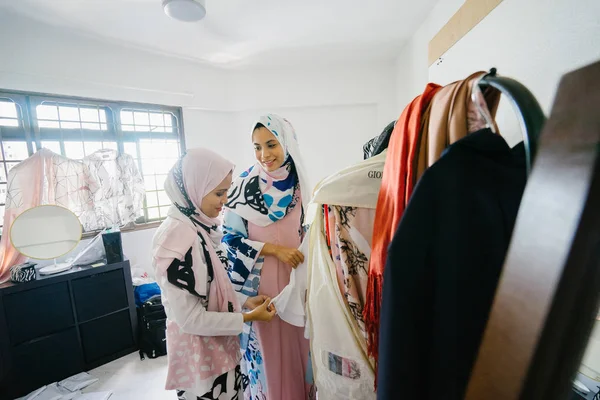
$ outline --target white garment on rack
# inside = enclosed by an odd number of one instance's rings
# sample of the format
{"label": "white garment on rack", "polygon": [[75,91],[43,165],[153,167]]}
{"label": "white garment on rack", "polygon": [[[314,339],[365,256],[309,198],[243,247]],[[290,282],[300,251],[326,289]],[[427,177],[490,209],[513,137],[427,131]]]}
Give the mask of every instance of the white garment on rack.
{"label": "white garment on rack", "polygon": [[[289,285],[273,300],[280,318],[293,325],[298,325],[306,319],[306,331],[311,341],[311,350],[315,383],[319,391],[319,396],[328,399],[375,399],[374,385],[375,375],[373,365],[360,343],[366,339],[356,333],[354,318],[339,288],[336,266],[331,257],[324,233],[323,212],[316,212],[300,251],[305,255],[305,262],[292,272]],[[325,179],[316,187],[312,202],[321,210],[321,204],[375,209],[381,184],[381,179],[387,151],[379,155],[363,161]]]}
{"label": "white garment on rack", "polygon": [[[315,189],[310,205],[319,210],[322,204],[375,209],[381,184],[381,179],[386,158],[387,150],[383,152],[376,156],[344,169],[322,180]],[[285,321],[296,326],[305,326],[306,321],[305,314],[305,295],[308,283],[307,279],[308,272],[309,251],[315,243],[309,243],[310,231],[309,231],[299,249],[305,255],[305,261],[291,272],[290,282],[279,295],[272,299],[272,303],[276,306],[278,316]],[[313,219],[323,218],[321,212],[317,212],[312,215]],[[311,221],[306,221],[312,226]]]}
{"label": "white garment on rack", "polygon": [[115,226],[123,226],[136,220],[142,207],[142,203],[145,193],[143,178],[137,167],[134,159],[129,154],[118,154],[117,150],[107,149],[99,150],[83,159],[85,175],[93,200],[93,205],[83,215],[81,219],[85,231],[92,231]]}

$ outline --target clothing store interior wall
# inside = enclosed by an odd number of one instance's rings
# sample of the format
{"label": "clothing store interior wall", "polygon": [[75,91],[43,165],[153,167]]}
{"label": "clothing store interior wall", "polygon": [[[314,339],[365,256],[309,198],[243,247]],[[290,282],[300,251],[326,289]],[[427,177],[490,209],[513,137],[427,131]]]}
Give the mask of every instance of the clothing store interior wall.
{"label": "clothing store interior wall", "polygon": [[[277,113],[292,122],[299,138],[307,171],[313,185],[331,174],[363,159],[362,144],[382,131],[430,81],[444,86],[480,70],[487,71],[494,66],[502,76],[514,77],[530,89],[548,116],[561,76],[600,59],[600,0],[504,0],[434,62],[428,60],[429,43],[461,7],[478,0],[362,1],[312,1],[304,2],[207,0],[206,26],[186,24],[165,17],[159,0],[69,1],[24,0],[0,0],[0,90],[181,107],[185,148],[206,147],[230,159],[236,166],[236,175],[255,161],[249,134],[258,115]],[[134,271],[152,274],[152,239],[158,227],[122,231],[123,251]],[[505,137],[512,146],[522,139],[518,122],[509,103],[502,99],[496,118],[501,131],[514,135]],[[64,260],[89,244],[91,237],[84,237],[77,249],[57,260]],[[51,264],[53,260],[37,260],[42,264]],[[290,25],[290,14],[297,16]],[[222,15],[212,22],[213,14]]]}

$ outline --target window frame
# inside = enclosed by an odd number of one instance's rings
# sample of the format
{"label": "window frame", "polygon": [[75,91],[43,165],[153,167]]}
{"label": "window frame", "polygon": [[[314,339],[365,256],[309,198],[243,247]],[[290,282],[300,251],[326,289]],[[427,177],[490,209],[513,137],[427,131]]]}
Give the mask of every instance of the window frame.
{"label": "window frame", "polygon": [[[61,153],[65,154],[65,141],[88,142],[116,142],[119,153],[124,153],[124,143],[136,143],[137,154],[131,154],[136,161],[139,171],[143,176],[142,161],[140,150],[140,139],[177,140],[179,154],[184,154],[186,148],[182,108],[178,106],[161,105],[148,103],[108,100],[85,97],[48,94],[44,93],[0,89],[0,100],[12,100],[17,106],[17,117],[21,111],[21,123],[19,127],[0,126],[0,151],[3,151],[4,141],[26,141],[29,157],[36,153],[36,149],[42,149],[41,142],[46,141],[59,141],[61,148]],[[107,130],[84,129],[80,127],[75,129],[40,127],[37,116],[37,106],[52,102],[57,105],[84,107],[97,107],[106,111],[106,122],[98,121],[100,128],[106,123]],[[123,131],[121,121],[121,111],[127,111],[151,113],[172,114],[171,124],[173,132],[131,131]],[[164,218],[154,219],[149,219],[146,196],[144,196],[143,205],[143,218],[120,229],[124,231],[128,231],[149,229],[158,226]],[[96,235],[96,231],[84,232],[84,237],[90,237]],[[2,169],[7,160],[3,160]],[[79,123],[86,121],[81,121],[81,110]],[[149,124],[150,128],[155,125]]]}

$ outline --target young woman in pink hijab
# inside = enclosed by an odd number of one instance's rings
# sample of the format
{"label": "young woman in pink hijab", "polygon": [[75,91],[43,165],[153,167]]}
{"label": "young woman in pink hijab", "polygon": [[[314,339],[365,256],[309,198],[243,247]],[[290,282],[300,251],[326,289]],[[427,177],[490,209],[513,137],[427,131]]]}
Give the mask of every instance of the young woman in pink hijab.
{"label": "young woman in pink hijab", "polygon": [[209,400],[242,400],[245,383],[240,368],[241,355],[238,335],[242,333],[243,323],[253,321],[270,321],[276,313],[267,296],[257,296],[245,300],[244,308],[252,311],[242,314],[239,300],[228,278],[225,261],[220,246],[221,239],[219,215],[227,199],[227,193],[231,183],[234,165],[214,152],[204,149],[190,149],[172,168],[165,183],[165,191],[173,203],[167,218],[158,229],[153,240],[153,263],[167,317],[168,372],[166,390],[177,390],[180,399]]}
{"label": "young woman in pink hijab", "polygon": [[[252,126],[252,143],[255,151],[256,163],[237,178],[231,189],[224,216],[224,241],[230,265],[229,276],[236,290],[247,296],[263,295],[274,298],[289,284],[291,271],[303,261],[304,255],[298,250],[303,234],[303,215],[312,190],[307,181],[295,131],[291,124],[280,116],[269,114],[259,118]],[[276,316],[269,325],[259,322],[248,326],[242,339],[242,347],[245,351],[243,366],[250,382],[249,392],[246,398],[265,400],[305,400],[315,396],[309,357],[309,342],[304,336],[304,329],[287,323]]]}

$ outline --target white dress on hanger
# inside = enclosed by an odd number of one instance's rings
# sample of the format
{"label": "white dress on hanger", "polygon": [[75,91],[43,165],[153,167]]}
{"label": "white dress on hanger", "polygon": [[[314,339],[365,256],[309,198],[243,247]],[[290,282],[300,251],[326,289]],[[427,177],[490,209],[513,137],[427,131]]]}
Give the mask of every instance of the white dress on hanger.
{"label": "white dress on hanger", "polygon": [[93,200],[92,205],[84,214],[81,219],[85,231],[92,231],[114,226],[123,226],[136,220],[142,207],[145,190],[143,179],[133,158],[127,154],[120,154],[115,150],[107,149],[97,151],[83,159],[84,170],[87,183]]}

